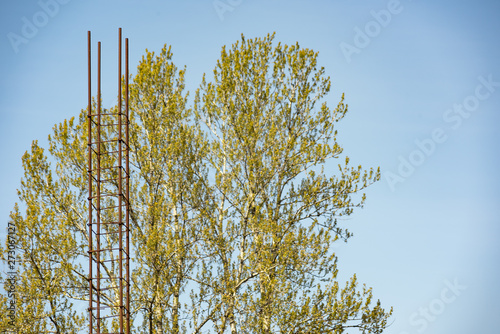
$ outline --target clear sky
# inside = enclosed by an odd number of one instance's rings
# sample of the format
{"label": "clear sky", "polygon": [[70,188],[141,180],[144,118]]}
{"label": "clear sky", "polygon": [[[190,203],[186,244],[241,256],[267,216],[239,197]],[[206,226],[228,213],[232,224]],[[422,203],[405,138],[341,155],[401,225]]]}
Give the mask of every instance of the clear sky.
{"label": "clear sky", "polygon": [[339,125],[340,140],[352,161],[367,167],[380,165],[384,178],[367,191],[367,205],[345,222],[355,234],[349,242],[335,247],[339,257],[340,279],[345,280],[354,273],[370,287],[385,306],[394,306],[393,324],[385,332],[394,334],[435,333],[498,333],[500,262],[500,182],[498,178],[500,106],[500,1],[348,0],[185,0],[181,1],[95,0],[3,0],[0,6],[0,239],[4,239],[9,213],[17,199],[16,192],[22,176],[21,157],[35,139],[45,146],[53,125],[75,115],[86,106],[86,32],[91,29],[94,42],[103,41],[103,83],[105,107],[115,104],[117,29],[122,26],[124,36],[130,39],[130,65],[133,73],[145,49],[159,51],[165,42],[171,45],[178,67],[187,66],[187,87],[193,94],[204,72],[211,73],[222,46],[237,42],[242,32],[248,39],[276,31],[276,42],[293,43],[319,51],[319,61],[332,79],[333,88],[328,100],[333,107],[344,91],[350,112]]}

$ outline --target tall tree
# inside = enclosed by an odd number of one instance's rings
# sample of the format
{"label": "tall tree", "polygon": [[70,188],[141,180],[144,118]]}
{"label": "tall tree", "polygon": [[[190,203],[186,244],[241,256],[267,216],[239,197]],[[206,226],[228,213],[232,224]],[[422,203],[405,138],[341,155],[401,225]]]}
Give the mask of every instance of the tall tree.
{"label": "tall tree", "polygon": [[326,162],[341,155],[343,149],[337,144],[335,125],[348,112],[343,98],[333,110],[322,100],[330,89],[330,80],[317,65],[317,54],[298,45],[273,47],[273,34],[262,39],[241,40],[229,50],[223,49],[211,82],[204,80],[196,96],[195,107],[198,119],[203,121],[211,137],[209,153],[206,162],[215,177],[211,199],[216,210],[209,228],[204,231],[206,252],[213,255],[203,260],[203,270],[198,272],[198,281],[205,283],[205,294],[194,299],[193,309],[211,319],[217,332],[246,333],[339,333],[348,327],[358,327],[364,331],[378,332],[384,328],[388,314],[383,311],[378,303],[370,309],[371,290],[356,291],[355,275],[345,288],[340,290],[336,281],[336,255],[331,251],[331,244],[339,239],[347,240],[352,234],[337,222],[339,217],[351,215],[354,207],[363,206],[364,194],[357,203],[352,196],[380,178],[379,171],[348,167],[348,157],[337,174],[325,172]]}
{"label": "tall tree", "polygon": [[165,47],[157,57],[148,51],[138,67],[138,72],[131,87],[131,106],[133,120],[131,145],[132,149],[132,159],[136,172],[132,182],[136,187],[133,198],[134,221],[133,241],[137,246],[135,260],[138,266],[134,273],[134,306],[144,311],[143,331],[149,333],[181,333],[182,304],[181,296],[184,292],[189,276],[194,269],[199,257],[197,250],[199,235],[206,218],[200,215],[204,201],[203,182],[206,174],[202,158],[206,153],[206,145],[198,126],[192,123],[192,110],[186,107],[187,94],[183,93],[185,70],[179,71],[171,61],[172,55],[171,51]]}
{"label": "tall tree", "polygon": [[[365,199],[362,190],[380,178],[379,170],[351,167],[337,141],[337,123],[348,112],[343,96],[335,108],[330,108],[324,100],[330,89],[330,81],[323,68],[317,65],[318,54],[297,45],[273,44],[274,34],[261,39],[241,40],[228,49],[223,48],[211,81],[204,77],[195,97],[193,107],[189,107],[184,81],[185,69],[179,70],[173,63],[170,48],[164,47],[158,55],[147,51],[140,63],[130,88],[132,190],[132,277],[134,333],[341,333],[354,326],[364,333],[382,333],[392,311],[386,312],[378,302],[372,303],[372,290],[365,287],[359,290],[355,275],[341,288],[337,280],[337,258],[332,249],[332,243],[348,239],[352,235],[338,218],[351,215],[355,207],[361,207]],[[78,119],[73,118],[55,126],[49,141],[48,153],[35,142],[23,158],[24,175],[19,192],[20,203],[11,213],[11,222],[15,224],[19,270],[16,326],[24,333],[79,333],[87,328],[87,235],[86,110],[82,110]],[[0,310],[7,310],[9,299],[1,295]],[[334,173],[332,161],[341,157],[344,161]],[[0,248],[0,255],[7,260],[8,246]],[[0,330],[8,328],[8,321],[0,320]],[[115,294],[110,293],[106,302],[113,303]],[[102,164],[114,164],[111,158]]]}

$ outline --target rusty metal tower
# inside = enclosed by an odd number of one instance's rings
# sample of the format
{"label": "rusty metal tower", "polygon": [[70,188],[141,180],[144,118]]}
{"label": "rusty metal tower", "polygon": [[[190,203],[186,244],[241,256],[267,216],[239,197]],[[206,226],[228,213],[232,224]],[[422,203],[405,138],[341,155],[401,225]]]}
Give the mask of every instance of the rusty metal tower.
{"label": "rusty metal tower", "polygon": [[125,39],[125,86],[122,90],[122,31],[119,27],[118,76],[118,104],[116,109],[104,110],[101,105],[101,42],[98,42],[97,57],[97,96],[95,106],[92,102],[91,83],[91,35],[88,31],[88,113],[87,117],[88,131],[88,207],[89,303],[89,334],[109,333],[130,334],[130,328],[130,208],[129,196],[130,190],[129,145],[129,130],[128,39]]}

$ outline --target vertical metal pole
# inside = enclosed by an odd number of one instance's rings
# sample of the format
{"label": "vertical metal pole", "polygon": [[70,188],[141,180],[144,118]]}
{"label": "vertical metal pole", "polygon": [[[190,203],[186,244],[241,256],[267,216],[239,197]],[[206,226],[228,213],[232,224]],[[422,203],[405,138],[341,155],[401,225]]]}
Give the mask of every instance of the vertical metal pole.
{"label": "vertical metal pole", "polygon": [[101,223],[101,209],[100,205],[101,199],[101,168],[100,164],[101,156],[101,42],[98,42],[98,63],[97,86],[97,138],[97,190],[97,200],[96,204],[97,208],[97,247],[96,251],[97,255],[97,275],[96,279],[97,283],[97,302],[96,306],[97,314],[97,333],[100,334],[100,325],[101,320],[100,313],[101,306],[100,295],[101,291],[100,287],[100,283],[101,251],[100,233]]}
{"label": "vertical metal pole", "polygon": [[89,30],[87,35],[88,39],[88,114],[87,118],[88,140],[88,191],[89,195],[88,200],[89,201],[88,206],[88,241],[89,249],[88,253],[89,259],[89,334],[93,334],[93,314],[92,310],[93,304],[93,282],[92,277],[93,257],[92,238],[93,240],[92,231],[92,109],[91,86],[91,33]]}
{"label": "vertical metal pole", "polygon": [[118,181],[118,217],[119,239],[119,303],[120,301],[119,310],[119,318],[120,334],[123,334],[123,320],[124,314],[123,291],[123,246],[122,223],[123,225],[122,216],[122,199],[123,195],[122,188],[122,166],[122,95],[121,86],[122,54],[122,29],[119,27],[119,48],[118,57],[119,55],[118,64]]}
{"label": "vertical metal pole", "polygon": [[127,334],[130,334],[130,274],[129,269],[130,255],[129,240],[130,228],[129,224],[130,198],[130,191],[129,187],[130,177],[129,152],[130,151],[129,140],[129,129],[130,125],[129,114],[129,50],[128,37],[125,40],[125,89],[126,94],[125,99],[126,127],[126,171],[126,244],[126,254],[127,258],[126,265],[126,282],[127,286],[126,291],[126,322]]}

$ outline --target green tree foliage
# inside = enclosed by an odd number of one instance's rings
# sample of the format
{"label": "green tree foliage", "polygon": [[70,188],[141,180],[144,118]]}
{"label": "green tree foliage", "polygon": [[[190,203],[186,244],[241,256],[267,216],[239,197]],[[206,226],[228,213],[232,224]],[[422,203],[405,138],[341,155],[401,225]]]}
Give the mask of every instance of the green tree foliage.
{"label": "green tree foliage", "polygon": [[[157,55],[147,50],[130,85],[131,133],[132,273],[134,333],[345,333],[350,327],[365,333],[382,333],[393,310],[385,312],[379,301],[373,301],[371,289],[359,286],[355,275],[342,287],[337,280],[337,259],[331,244],[352,237],[340,219],[350,215],[365,202],[363,189],[381,178],[378,170],[351,167],[347,156],[334,172],[332,159],[341,158],[342,150],[337,141],[336,123],[348,112],[343,98],[331,109],[324,100],[330,89],[330,80],[317,64],[317,53],[296,45],[273,44],[274,34],[261,39],[241,40],[228,49],[223,48],[211,79],[204,77],[190,108],[184,81],[185,70],[174,66],[170,49],[166,47]],[[47,152],[35,142],[23,158],[24,175],[19,192],[20,203],[12,211],[11,222],[15,224],[19,267],[17,311],[14,327],[23,333],[79,333],[87,329],[87,216],[86,109],[78,117],[54,126]],[[9,300],[0,294],[0,310],[6,310]],[[7,319],[1,319],[0,330],[9,329]],[[6,261],[8,249],[0,248],[1,257]]]}

